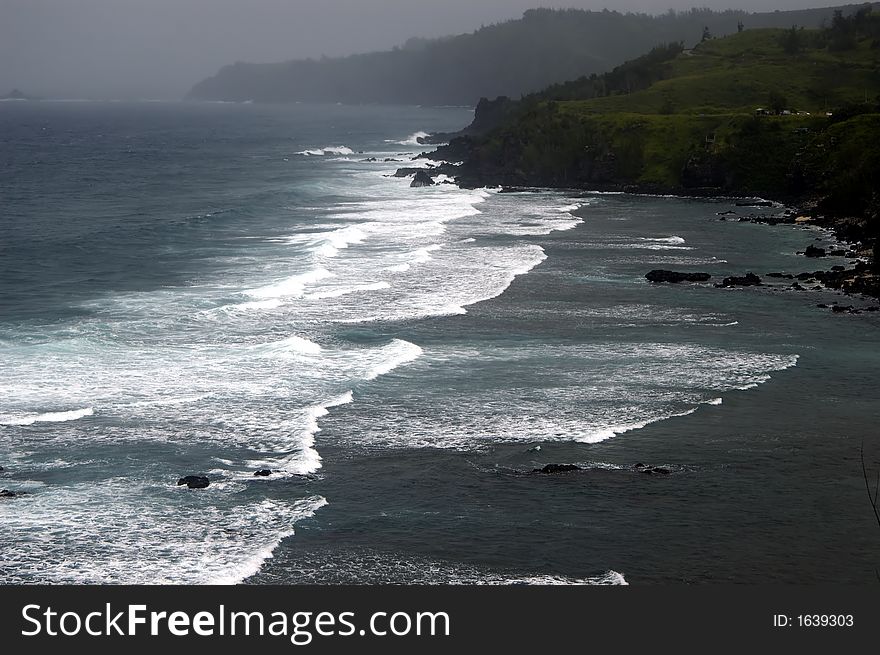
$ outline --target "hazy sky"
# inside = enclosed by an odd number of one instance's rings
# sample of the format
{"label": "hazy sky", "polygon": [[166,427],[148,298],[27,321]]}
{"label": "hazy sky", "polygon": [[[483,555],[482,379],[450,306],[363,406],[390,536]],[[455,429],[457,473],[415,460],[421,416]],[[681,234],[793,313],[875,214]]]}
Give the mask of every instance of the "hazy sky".
{"label": "hazy sky", "polygon": [[437,36],[471,31],[481,25],[520,16],[525,8],[540,6],[566,6],[595,9],[639,10],[653,13],[696,5],[722,9],[729,7],[762,10],[827,6],[844,2],[813,0],[749,0],[626,0],[619,2],[596,0],[47,0],[0,0],[0,96],[16,87],[30,94],[64,97],[133,98],[173,98],[182,96],[193,83],[216,72],[222,65],[239,60],[256,62],[339,55],[388,48],[414,36]]}

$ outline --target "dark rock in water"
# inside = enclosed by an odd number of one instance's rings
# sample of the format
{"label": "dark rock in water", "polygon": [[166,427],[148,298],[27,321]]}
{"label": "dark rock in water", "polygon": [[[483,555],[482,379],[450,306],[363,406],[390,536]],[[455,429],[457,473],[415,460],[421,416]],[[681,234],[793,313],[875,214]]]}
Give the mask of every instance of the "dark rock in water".
{"label": "dark rock in water", "polygon": [[642,463],[637,463],[633,468],[638,472],[643,473],[649,475],[667,475],[671,473],[670,470],[662,467],[648,466]]}
{"label": "dark rock in water", "polygon": [[364,162],[369,163],[373,163],[378,161],[378,159],[374,157],[370,157],[368,158],[363,160]]}
{"label": "dark rock in water", "polygon": [[809,280],[814,279],[815,275],[813,273],[809,273],[805,272],[806,273],[801,273],[796,276],[797,279],[802,281],[805,280]]}
{"label": "dark rock in water", "polygon": [[704,282],[710,279],[711,275],[707,273],[688,273],[678,272],[660,269],[655,269],[646,274],[645,278],[653,283],[661,283],[666,282],[670,283],[689,282]]}
{"label": "dark rock in water", "polygon": [[788,279],[792,279],[795,277],[791,274],[787,274],[776,272],[775,273],[771,273],[767,274],[767,277],[775,278]]}
{"label": "dark rock in water", "polygon": [[790,286],[791,289],[801,291],[806,290],[805,287],[801,286],[797,281]]}
{"label": "dark rock in water", "polygon": [[271,475],[272,471],[267,469],[260,469],[254,473],[254,476],[265,477],[267,477]]}
{"label": "dark rock in water", "polygon": [[829,308],[829,305],[825,303],[821,303],[816,305],[817,308]]}
{"label": "dark rock in water", "polygon": [[386,163],[398,163],[402,161],[403,160],[392,158],[385,158],[384,161]]}
{"label": "dark rock in water", "polygon": [[847,251],[843,249],[834,249],[836,250],[831,250],[828,254],[831,256],[839,257],[843,257],[845,256]]}
{"label": "dark rock in water", "polygon": [[854,310],[853,306],[832,305],[832,311],[835,313],[845,313],[847,312],[852,313]]}
{"label": "dark rock in water", "polygon": [[416,172],[413,180],[410,186],[413,187],[419,187],[432,186],[435,184],[432,178],[428,172],[424,170],[420,170]]}
{"label": "dark rock in water", "polygon": [[420,167],[403,167],[396,170],[393,177],[398,177],[400,178],[409,176],[414,175],[418,172],[427,170]]}
{"label": "dark rock in water", "polygon": [[717,286],[725,287],[740,286],[758,286],[762,284],[761,278],[750,272],[743,276],[732,276],[724,278],[722,284]]}
{"label": "dark rock in water", "polygon": [[210,479],[204,476],[189,475],[179,479],[177,483],[178,486],[186,485],[189,489],[199,489],[208,487],[210,483]]}
{"label": "dark rock in water", "polygon": [[831,270],[834,272],[841,272],[846,270],[847,269],[843,266],[839,265],[834,265],[836,266],[832,266]]}
{"label": "dark rock in water", "polygon": [[818,247],[812,245],[808,245],[804,253],[805,257],[826,257],[826,249]]}
{"label": "dark rock in water", "polygon": [[875,312],[880,311],[880,306],[870,306],[866,308],[865,307],[865,311],[870,312]]}
{"label": "dark rock in water", "polygon": [[12,498],[19,497],[27,494],[24,492],[17,492],[9,490],[3,489],[0,492],[0,498]]}
{"label": "dark rock in water", "polygon": [[579,466],[571,464],[547,464],[542,468],[532,470],[536,473],[551,474],[583,470]]}
{"label": "dark rock in water", "polygon": [[745,207],[772,207],[773,203],[770,201],[759,200],[757,201],[740,201],[736,202],[736,206]]}

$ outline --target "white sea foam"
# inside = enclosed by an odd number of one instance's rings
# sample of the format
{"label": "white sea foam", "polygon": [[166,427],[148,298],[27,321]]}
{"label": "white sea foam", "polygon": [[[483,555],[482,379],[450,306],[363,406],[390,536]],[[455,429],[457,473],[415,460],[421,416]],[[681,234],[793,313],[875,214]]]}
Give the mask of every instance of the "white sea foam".
{"label": "white sea foam", "polygon": [[296,154],[306,156],[340,155],[350,155],[355,154],[353,150],[345,146],[325,146],[324,148],[318,149],[307,149],[296,153]]}
{"label": "white sea foam", "polygon": [[389,143],[394,143],[399,145],[410,146],[420,146],[424,144],[419,143],[418,139],[428,137],[429,133],[423,131],[419,131],[412,134],[405,139],[397,141],[386,141]]}
{"label": "white sea foam", "polygon": [[181,488],[164,486],[150,481],[117,478],[94,483],[49,486],[15,503],[0,503],[0,549],[4,554],[4,583],[129,584],[236,584],[254,574],[282,540],[294,533],[295,522],[311,516],[328,502],[317,495],[291,503],[269,500],[242,502],[226,507],[217,503],[232,500],[234,491],[212,488],[195,493],[179,493]]}
{"label": "white sea foam", "polygon": [[625,579],[623,574],[610,570],[601,575],[585,578],[577,578],[554,575],[537,575],[518,577],[486,576],[481,582],[477,580],[476,584],[497,585],[575,586],[588,585],[624,586],[629,584]]}
{"label": "white sea foam", "polygon": [[267,311],[279,308],[283,305],[283,301],[279,298],[271,298],[261,301],[253,301],[230,305],[227,305],[220,308],[222,310],[235,312],[236,311],[248,312],[251,311]]}
{"label": "white sea foam", "polygon": [[387,359],[369,370],[363,378],[367,380],[373,380],[380,376],[387,374],[402,365],[416,360],[422,355],[423,351],[420,347],[412,343],[399,339],[394,339],[390,345],[383,348],[387,354]]}
{"label": "white sea foam", "polygon": [[640,240],[659,243],[666,243],[670,244],[679,245],[686,243],[685,239],[679,236],[673,235],[673,236],[657,238],[651,238],[645,237]]}
{"label": "white sea foam", "polygon": [[275,356],[310,355],[319,355],[322,351],[321,346],[307,339],[294,335],[279,341],[251,346],[250,349],[258,352],[264,355]]}
{"label": "white sea foam", "polygon": [[333,275],[326,268],[319,268],[310,271],[292,276],[271,284],[243,292],[248,295],[257,298],[272,299],[301,296],[304,292],[306,286],[331,276]]}
{"label": "white sea foam", "polygon": [[361,285],[356,285],[348,287],[342,287],[330,290],[310,293],[304,296],[308,299],[319,299],[336,298],[355,293],[382,290],[387,289],[391,287],[390,283],[381,280],[380,282]]}
{"label": "white sea foam", "polygon": [[8,415],[0,417],[0,425],[15,426],[28,426],[36,423],[51,422],[64,422],[73,421],[87,416],[91,416],[95,413],[93,408],[90,407],[74,410],[33,414],[28,414],[21,416],[14,416]]}

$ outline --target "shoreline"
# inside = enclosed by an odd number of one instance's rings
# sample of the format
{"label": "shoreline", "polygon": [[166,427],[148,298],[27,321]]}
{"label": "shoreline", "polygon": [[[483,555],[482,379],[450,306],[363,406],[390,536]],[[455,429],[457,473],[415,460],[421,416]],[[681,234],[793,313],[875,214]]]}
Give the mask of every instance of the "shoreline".
{"label": "shoreline", "polygon": [[[855,261],[855,266],[841,270],[817,270],[778,274],[771,276],[817,283],[842,292],[848,296],[854,295],[865,300],[880,300],[880,276],[877,272],[876,256],[865,242],[864,229],[854,223],[855,217],[831,216],[817,213],[818,199],[799,197],[783,194],[772,197],[724,192],[718,187],[675,188],[662,186],[618,183],[594,184],[589,187],[566,185],[515,185],[499,183],[494,184],[478,175],[468,181],[459,174],[466,161],[458,163],[434,157],[441,149],[432,152],[424,152],[413,158],[438,162],[436,166],[427,166],[427,177],[431,179],[441,175],[453,179],[456,186],[468,190],[500,187],[500,193],[563,192],[630,195],[647,197],[704,200],[753,200],[736,204],[744,209],[771,206],[780,211],[776,216],[760,216],[753,213],[742,215],[736,214],[730,219],[720,216],[720,220],[733,220],[771,225],[813,226],[831,231],[837,244],[846,252],[844,256]],[[402,167],[394,175],[398,177],[411,177],[415,169]],[[826,256],[824,249],[819,249],[822,253],[807,258],[821,259]],[[808,243],[804,252],[814,246]],[[860,311],[850,306],[847,311]],[[805,291],[811,289],[793,287]]]}

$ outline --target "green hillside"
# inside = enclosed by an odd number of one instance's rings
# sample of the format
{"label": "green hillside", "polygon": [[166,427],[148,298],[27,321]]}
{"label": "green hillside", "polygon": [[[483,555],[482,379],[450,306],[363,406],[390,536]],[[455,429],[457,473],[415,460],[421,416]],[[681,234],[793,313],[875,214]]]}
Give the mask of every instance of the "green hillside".
{"label": "green hillside", "polygon": [[603,75],[595,75],[552,87],[518,101],[497,101],[493,106],[497,124],[482,134],[455,139],[435,156],[450,161],[464,161],[456,173],[464,185],[490,184],[595,188],[622,188],[643,191],[756,195],[818,203],[820,210],[851,214],[864,221],[877,213],[880,202],[876,143],[880,143],[880,13],[866,8],[849,17],[837,14],[828,29],[755,29],[718,39],[707,38],[691,51],[676,43],[662,46]]}
{"label": "green hillside", "polygon": [[[648,89],[633,94],[608,96],[582,103],[578,110],[599,113],[619,111],[654,114],[674,112],[703,113],[748,113],[759,107],[766,107],[774,92],[786,99],[787,108],[795,111],[824,112],[829,108],[864,101],[866,92],[880,88],[880,49],[872,46],[872,39],[861,39],[852,50],[832,51],[822,46],[822,31],[795,29],[793,40],[791,30],[759,29],[746,31],[721,39],[710,39],[683,53],[669,64],[668,79],[659,81]],[[790,41],[799,44],[796,52],[786,52],[785,45]]]}

